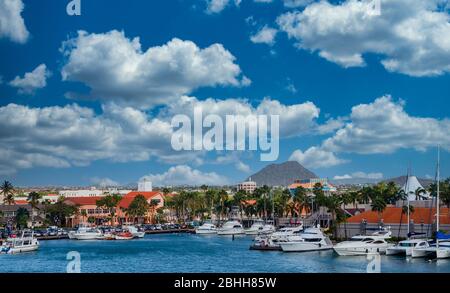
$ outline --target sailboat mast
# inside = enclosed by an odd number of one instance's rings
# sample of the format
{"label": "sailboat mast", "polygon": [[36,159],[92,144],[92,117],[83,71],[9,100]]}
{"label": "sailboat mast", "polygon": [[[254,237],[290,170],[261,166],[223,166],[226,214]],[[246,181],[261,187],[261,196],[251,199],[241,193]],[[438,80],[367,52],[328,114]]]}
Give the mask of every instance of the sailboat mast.
{"label": "sailboat mast", "polygon": [[410,168],[408,168],[407,175],[406,187],[407,203],[407,226],[408,236],[409,238],[410,230],[410,209],[409,192],[409,184],[410,172]]}
{"label": "sailboat mast", "polygon": [[[436,219],[437,227],[437,232],[439,232],[440,226],[440,147],[438,144],[438,154],[437,173],[437,221]],[[439,243],[438,240],[437,243]]]}

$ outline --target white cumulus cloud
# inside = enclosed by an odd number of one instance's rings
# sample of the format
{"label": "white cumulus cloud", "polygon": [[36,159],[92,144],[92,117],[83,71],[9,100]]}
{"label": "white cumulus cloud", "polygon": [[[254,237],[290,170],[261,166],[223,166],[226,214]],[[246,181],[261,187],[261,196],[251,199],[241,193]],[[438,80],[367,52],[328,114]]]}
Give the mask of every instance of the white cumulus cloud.
{"label": "white cumulus cloud", "polygon": [[333,152],[326,151],[317,147],[312,147],[303,152],[303,151],[299,150],[295,150],[290,156],[289,161],[296,161],[298,162],[307,168],[326,168],[331,167],[342,164],[348,161],[338,158]]}
{"label": "white cumulus cloud", "polygon": [[205,184],[209,186],[218,186],[228,184],[229,182],[227,178],[218,174],[214,172],[209,173],[194,169],[186,165],[177,165],[179,166],[172,167],[167,171],[163,173],[159,174],[151,174],[143,177],[141,180],[145,179],[152,182],[154,186],[181,186],[179,185],[197,186]]}
{"label": "white cumulus cloud", "polygon": [[278,17],[277,22],[281,30],[286,32],[288,36],[296,41],[299,48],[310,51],[317,52],[321,57],[345,67],[366,66],[364,55],[370,53],[378,54],[382,56],[381,62],[388,71],[414,76],[428,76],[441,75],[450,71],[450,17],[448,13],[437,8],[440,1],[404,0],[382,0],[381,14],[377,15],[372,8],[371,1],[347,0],[338,4],[332,4],[327,1],[314,2],[301,11],[288,12]]}
{"label": "white cumulus cloud", "polygon": [[129,39],[121,32],[115,30],[101,34],[89,34],[80,30],[77,37],[65,42],[61,50],[68,60],[62,70],[63,80],[81,82],[90,87],[92,91],[88,98],[98,98],[105,102],[113,101],[122,105],[130,105],[141,108],[149,108],[156,105],[171,103],[181,95],[189,93],[195,89],[202,87],[227,86],[246,86],[250,84],[250,80],[241,74],[241,69],[235,62],[235,57],[220,44],[215,44],[203,49],[199,48],[194,42],[174,39],[164,45],[150,48],[146,52],[142,50],[139,38]]}
{"label": "white cumulus cloud", "polygon": [[254,43],[261,44],[273,45],[275,42],[275,38],[278,32],[276,29],[269,27],[267,25],[262,28],[255,34],[249,39]]}
{"label": "white cumulus cloud", "polygon": [[21,14],[24,8],[23,0],[0,0],[0,38],[8,38],[15,42],[20,43],[25,43],[29,37],[29,33],[25,25],[24,19],[22,18]]}
{"label": "white cumulus cloud", "polygon": [[24,77],[15,76],[15,79],[10,82],[10,86],[18,88],[19,94],[34,94],[36,90],[46,87],[47,83],[47,79],[51,76],[51,72],[47,68],[45,64],[41,64],[31,72],[25,73]]}

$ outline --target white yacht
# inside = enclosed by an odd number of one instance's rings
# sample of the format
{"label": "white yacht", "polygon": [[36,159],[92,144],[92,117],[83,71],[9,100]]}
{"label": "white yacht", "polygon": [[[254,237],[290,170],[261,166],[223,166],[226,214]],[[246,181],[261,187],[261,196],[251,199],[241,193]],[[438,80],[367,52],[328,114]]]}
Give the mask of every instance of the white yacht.
{"label": "white yacht", "polygon": [[259,234],[259,231],[263,229],[264,225],[264,221],[262,220],[256,220],[249,229],[246,229],[245,232],[246,235],[255,235]]}
{"label": "white yacht", "polygon": [[85,227],[79,227],[77,231],[72,231],[68,234],[70,239],[81,240],[95,240],[99,239],[102,235],[101,231],[97,229]]}
{"label": "white yacht", "polygon": [[253,243],[250,248],[252,250],[281,250],[280,242],[287,242],[291,240],[295,240],[303,231],[303,226],[298,226],[296,227],[290,227],[282,228],[275,232],[271,234],[259,234],[255,239]]}
{"label": "white yacht", "polygon": [[278,242],[283,241],[287,241],[287,238],[290,236],[301,234],[303,231],[303,225],[299,225],[301,226],[292,227],[288,227],[282,228],[275,232],[270,235],[270,237],[273,241]]}
{"label": "white yacht", "polygon": [[392,234],[390,230],[381,230],[376,232],[369,236],[359,235],[352,237],[350,240],[339,243],[334,246],[334,251],[339,255],[343,256],[364,255],[371,253],[376,253],[385,254],[387,249],[395,245],[387,242],[386,239],[389,239]]}
{"label": "white yacht", "polygon": [[400,241],[396,246],[390,247],[386,250],[386,255],[399,255],[412,256],[413,250],[416,249],[425,249],[430,247],[429,243],[427,240],[423,239],[410,239],[408,240]]}
{"label": "white yacht", "polygon": [[198,226],[195,230],[195,233],[201,235],[206,235],[217,234],[217,228],[214,224],[210,223],[204,223],[204,224],[199,227]]}
{"label": "white yacht", "polygon": [[129,231],[132,234],[134,238],[144,238],[145,236],[145,232],[140,231],[134,226],[125,226],[124,225],[123,230]]}
{"label": "white yacht", "polygon": [[288,242],[280,242],[281,249],[285,252],[303,252],[310,251],[329,250],[333,248],[333,245],[329,237],[325,236],[320,229],[321,228],[307,228],[304,232],[297,236],[288,236]]}
{"label": "white yacht", "polygon": [[242,224],[237,221],[227,221],[219,230],[218,228],[217,234],[220,235],[236,235],[243,234],[245,233],[243,228]]}
{"label": "white yacht", "polygon": [[39,241],[34,237],[33,233],[29,236],[24,236],[23,232],[21,238],[8,238],[5,243],[4,242],[2,246],[0,246],[0,253],[9,254],[15,254],[19,253],[30,252],[38,250],[39,246]]}
{"label": "white yacht", "polygon": [[254,223],[249,229],[245,230],[245,234],[248,235],[258,235],[265,234],[263,235],[272,234],[276,230],[274,226],[271,224],[264,224],[264,222],[262,221],[258,221]]}

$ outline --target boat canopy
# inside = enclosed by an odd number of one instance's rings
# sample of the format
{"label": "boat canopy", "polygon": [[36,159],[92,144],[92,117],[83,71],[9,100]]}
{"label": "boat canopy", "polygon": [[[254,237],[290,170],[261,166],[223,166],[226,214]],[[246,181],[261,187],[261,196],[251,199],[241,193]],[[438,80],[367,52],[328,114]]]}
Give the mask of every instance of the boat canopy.
{"label": "boat canopy", "polygon": [[446,240],[450,239],[450,234],[445,234],[441,232],[438,232],[437,235],[437,239],[440,240]]}

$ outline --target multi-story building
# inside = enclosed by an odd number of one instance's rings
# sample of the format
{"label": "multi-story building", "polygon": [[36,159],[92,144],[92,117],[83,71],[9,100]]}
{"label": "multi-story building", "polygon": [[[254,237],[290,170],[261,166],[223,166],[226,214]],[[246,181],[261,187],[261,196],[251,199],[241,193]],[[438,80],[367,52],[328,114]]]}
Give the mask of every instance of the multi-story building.
{"label": "multi-story building", "polygon": [[251,182],[251,177],[248,181],[244,182],[241,183],[237,185],[237,189],[238,191],[243,190],[250,194],[254,192],[257,187],[257,186],[256,182],[252,181]]}

